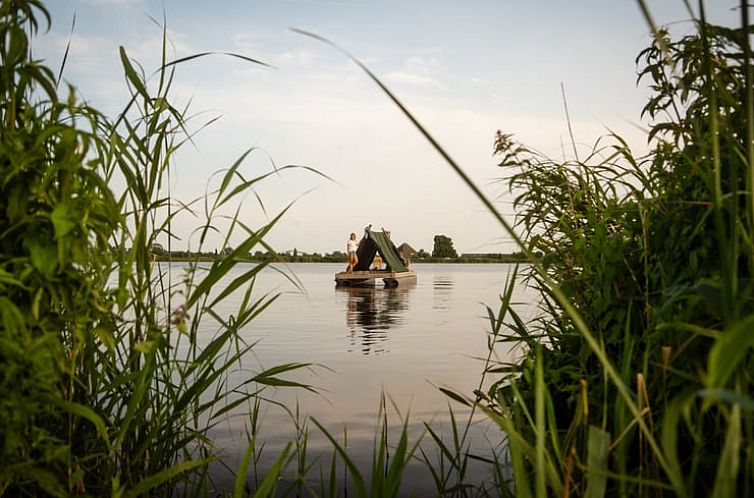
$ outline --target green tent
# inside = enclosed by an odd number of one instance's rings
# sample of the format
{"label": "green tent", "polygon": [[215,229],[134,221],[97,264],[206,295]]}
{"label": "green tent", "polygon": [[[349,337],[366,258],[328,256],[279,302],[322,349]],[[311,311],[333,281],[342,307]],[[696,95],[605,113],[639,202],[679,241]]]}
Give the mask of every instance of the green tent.
{"label": "green tent", "polygon": [[389,271],[398,272],[403,272],[408,271],[406,263],[401,256],[399,251],[390,239],[389,232],[381,231],[374,231],[367,227],[357,250],[358,263],[354,269],[356,271],[368,271],[373,263],[376,254],[379,253],[382,259],[385,263]]}

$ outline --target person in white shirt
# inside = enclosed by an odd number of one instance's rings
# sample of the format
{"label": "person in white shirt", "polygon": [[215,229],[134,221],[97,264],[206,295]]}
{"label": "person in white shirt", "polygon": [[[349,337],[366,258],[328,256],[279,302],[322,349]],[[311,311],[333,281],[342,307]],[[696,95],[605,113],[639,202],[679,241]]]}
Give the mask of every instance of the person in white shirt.
{"label": "person in white shirt", "polygon": [[350,238],[347,242],[347,252],[349,260],[348,268],[347,272],[352,273],[354,268],[358,263],[358,259],[357,252],[359,244],[356,238],[356,234],[352,232],[350,235]]}

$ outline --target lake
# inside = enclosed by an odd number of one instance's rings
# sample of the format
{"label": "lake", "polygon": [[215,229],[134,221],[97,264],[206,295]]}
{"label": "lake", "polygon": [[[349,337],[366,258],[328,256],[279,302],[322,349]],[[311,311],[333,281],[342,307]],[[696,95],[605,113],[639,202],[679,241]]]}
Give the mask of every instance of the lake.
{"label": "lake", "polygon": [[[502,264],[416,264],[417,283],[397,288],[335,288],[333,277],[346,264],[289,264],[276,267],[290,276],[268,268],[261,273],[254,290],[257,296],[270,292],[283,294],[242,332],[246,341],[256,343],[242,370],[235,372],[231,384],[269,367],[290,362],[313,363],[310,368],[285,377],[312,385],[318,393],[292,388],[267,389],[262,396],[301,413],[314,418],[342,442],[345,428],[350,456],[365,469],[370,467],[382,392],[387,396],[387,419],[390,430],[389,440],[393,445],[407,416],[412,441],[424,432],[423,422],[428,422],[444,438],[450,438],[449,404],[463,428],[469,411],[440,392],[438,386],[447,387],[470,396],[479,386],[487,352],[486,333],[490,330],[485,304],[496,310],[499,305],[499,297],[514,266]],[[225,455],[224,464],[213,468],[217,489],[231,488],[233,476],[246,449],[250,430],[248,408],[234,410],[210,435]],[[296,430],[291,415],[274,403],[263,403],[259,438],[266,443],[256,470],[263,472],[287,441],[295,439]],[[500,444],[502,434],[482,416],[476,416],[470,434],[471,453],[491,455],[491,448]],[[424,465],[416,461],[405,477],[405,490],[414,490],[417,496],[432,495],[435,488]],[[324,454],[323,465],[327,469],[333,450],[320,430],[310,422],[308,444],[310,461]],[[521,285],[515,300],[522,315],[531,315],[535,306]],[[486,466],[476,463],[469,470],[468,481],[477,482],[486,478]],[[208,341],[217,329],[208,322],[202,330],[200,340]],[[509,350],[495,350],[496,359],[509,362],[513,357]],[[427,434],[423,444],[432,458],[438,454]],[[231,299],[217,312],[232,314],[236,303]],[[248,264],[239,264],[227,281],[249,269]],[[299,281],[299,289],[288,278]],[[248,480],[254,482],[253,470]]]}

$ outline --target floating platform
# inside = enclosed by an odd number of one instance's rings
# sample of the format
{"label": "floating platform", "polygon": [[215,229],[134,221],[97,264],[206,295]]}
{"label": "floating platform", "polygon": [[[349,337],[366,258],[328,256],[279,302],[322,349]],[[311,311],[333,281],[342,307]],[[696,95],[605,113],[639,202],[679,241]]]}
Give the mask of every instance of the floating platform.
{"label": "floating platform", "polygon": [[[336,287],[345,286],[373,286],[377,280],[382,279],[386,287],[397,287],[401,282],[416,283],[416,273],[409,268],[409,260],[402,255],[391,241],[389,231],[372,231],[370,226],[365,228],[364,235],[359,243],[357,251],[358,262],[353,268],[353,272],[343,271],[335,274]],[[375,258],[379,253],[382,262],[376,264]],[[383,269],[382,263],[386,264]]]}
{"label": "floating platform", "polygon": [[336,286],[367,286],[374,285],[377,280],[382,279],[386,287],[396,287],[403,283],[416,283],[416,274],[413,270],[400,271],[378,270],[367,270],[369,271],[340,272],[335,275]]}

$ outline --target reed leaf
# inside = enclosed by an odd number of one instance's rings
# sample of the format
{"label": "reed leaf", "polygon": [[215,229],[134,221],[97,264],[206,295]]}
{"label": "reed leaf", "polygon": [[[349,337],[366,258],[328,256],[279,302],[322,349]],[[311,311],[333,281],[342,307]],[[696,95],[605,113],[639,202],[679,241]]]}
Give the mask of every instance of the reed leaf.
{"label": "reed leaf", "polygon": [[710,388],[725,387],[731,376],[735,373],[742,361],[751,355],[751,351],[754,346],[754,336],[751,332],[754,322],[754,315],[751,315],[732,325],[729,330],[725,330],[715,342],[710,350],[708,360],[708,372],[707,381]]}
{"label": "reed leaf", "polygon": [[318,427],[330,442],[335,450],[342,459],[353,481],[355,496],[365,498],[368,496],[365,481],[358,467],[350,457],[345,449],[314,417],[311,421]]}
{"label": "reed leaf", "polygon": [[136,484],[133,488],[125,491],[122,496],[125,498],[135,498],[143,495],[165,483],[169,482],[177,476],[193,469],[206,465],[211,459],[202,459],[200,460],[193,460],[182,462],[152,475]]}
{"label": "reed leaf", "polygon": [[605,496],[607,488],[607,479],[606,474],[608,466],[608,450],[610,443],[610,434],[605,431],[593,426],[589,427],[587,458],[587,484],[585,494],[585,498],[601,498]]}

